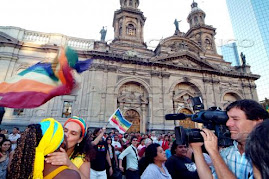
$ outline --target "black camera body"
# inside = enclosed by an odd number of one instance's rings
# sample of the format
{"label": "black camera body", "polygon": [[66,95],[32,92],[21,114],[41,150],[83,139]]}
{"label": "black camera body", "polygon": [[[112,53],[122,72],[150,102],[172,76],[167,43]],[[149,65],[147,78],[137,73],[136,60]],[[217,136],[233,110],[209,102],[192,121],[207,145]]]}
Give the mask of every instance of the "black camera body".
{"label": "black camera body", "polygon": [[[166,120],[181,120],[190,117],[192,121],[200,123],[203,123],[206,128],[215,131],[215,134],[218,138],[218,145],[221,146],[225,147],[233,145],[233,141],[230,137],[230,133],[226,125],[228,118],[226,111],[222,111],[218,108],[217,107],[213,107],[207,110],[203,110],[192,115],[187,115],[182,113],[176,114],[167,114],[165,117]],[[179,126],[175,127],[176,140],[177,144],[182,145],[188,145],[189,143],[196,142],[203,142],[203,138],[201,134],[201,130],[199,129],[186,129],[181,126]]]}

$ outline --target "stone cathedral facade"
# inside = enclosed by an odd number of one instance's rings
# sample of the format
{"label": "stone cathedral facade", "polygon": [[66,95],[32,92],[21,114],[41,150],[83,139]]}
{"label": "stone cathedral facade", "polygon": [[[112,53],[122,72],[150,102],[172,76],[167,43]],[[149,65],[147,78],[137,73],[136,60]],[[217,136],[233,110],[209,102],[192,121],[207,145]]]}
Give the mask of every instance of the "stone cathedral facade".
{"label": "stone cathedral facade", "polygon": [[[0,27],[0,78],[1,82],[40,61],[52,61],[58,51],[60,46],[69,45],[78,52],[80,60],[93,59],[93,64],[89,70],[76,77],[79,87],[70,95],[56,97],[39,107],[32,109],[7,109],[3,121],[3,125],[26,125],[30,123],[39,122],[42,118],[52,117],[62,122],[72,115],[76,115],[85,119],[90,127],[102,127],[107,123],[109,116],[119,107],[125,118],[133,123],[130,132],[139,132],[173,130],[175,121],[164,121],[165,114],[177,112],[194,113],[187,99],[192,97],[201,96],[206,109],[212,106],[217,106],[223,109],[232,101],[245,98],[257,100],[256,86],[254,82],[260,77],[251,73],[248,65],[232,67],[230,63],[224,61],[222,56],[217,54],[214,38],[216,29],[205,23],[205,12],[198,7],[197,3],[192,3],[190,12],[187,18],[190,28],[186,33],[180,31],[177,26],[174,34],[161,40],[154,51],[149,49],[144,41],[144,26],[147,19],[139,8],[139,0],[120,0],[121,9],[115,11],[113,20],[114,40],[109,44],[105,41],[97,41],[66,36],[59,34],[35,32],[15,27]],[[176,121],[176,125],[180,124],[186,127],[197,127],[198,125],[188,119],[180,122]]]}

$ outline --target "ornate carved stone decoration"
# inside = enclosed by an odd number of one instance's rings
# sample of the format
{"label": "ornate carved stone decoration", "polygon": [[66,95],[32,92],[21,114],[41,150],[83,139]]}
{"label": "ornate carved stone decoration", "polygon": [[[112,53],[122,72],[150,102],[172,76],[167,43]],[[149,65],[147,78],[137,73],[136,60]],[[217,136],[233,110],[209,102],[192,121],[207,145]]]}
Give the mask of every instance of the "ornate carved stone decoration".
{"label": "ornate carved stone decoration", "polygon": [[148,96],[144,87],[144,86],[139,84],[135,82],[130,82],[125,84],[120,88],[119,93],[117,98],[119,103],[143,104],[147,104],[148,102]]}
{"label": "ornate carved stone decoration", "polygon": [[181,83],[175,86],[177,87],[174,88],[175,94],[173,97],[173,101],[177,102],[175,103],[180,103],[188,105],[186,104],[188,103],[187,101],[189,98],[197,96],[200,96],[201,94],[198,88],[192,84],[187,82],[188,83]]}

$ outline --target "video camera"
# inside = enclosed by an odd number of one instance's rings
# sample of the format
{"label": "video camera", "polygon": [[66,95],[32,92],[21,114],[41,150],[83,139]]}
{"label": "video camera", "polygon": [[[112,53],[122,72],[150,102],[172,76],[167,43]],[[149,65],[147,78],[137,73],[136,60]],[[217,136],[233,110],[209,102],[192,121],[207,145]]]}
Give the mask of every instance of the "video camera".
{"label": "video camera", "polygon": [[[192,121],[200,123],[203,123],[206,128],[215,131],[215,134],[218,138],[218,145],[221,146],[225,147],[233,145],[233,141],[230,137],[230,133],[226,125],[228,118],[226,111],[221,111],[220,108],[214,107],[212,107],[207,110],[203,110],[203,109],[199,112],[190,115],[182,113],[174,114],[169,114],[165,115],[165,119],[168,120],[183,120],[187,118],[191,118]],[[175,127],[176,140],[177,144],[184,145],[188,145],[189,143],[196,142],[203,142],[203,138],[201,134],[200,133],[201,129],[186,129],[181,126],[179,126]]]}

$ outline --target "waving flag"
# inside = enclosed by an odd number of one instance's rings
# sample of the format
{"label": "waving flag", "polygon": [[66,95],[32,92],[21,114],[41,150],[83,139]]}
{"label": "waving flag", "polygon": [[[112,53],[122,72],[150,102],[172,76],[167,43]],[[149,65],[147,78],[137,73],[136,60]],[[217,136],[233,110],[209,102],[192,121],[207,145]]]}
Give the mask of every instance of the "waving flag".
{"label": "waving flag", "polygon": [[109,123],[113,126],[122,134],[123,134],[131,127],[132,123],[131,123],[125,119],[124,118],[121,113],[119,109],[117,109],[112,115],[109,119]]}
{"label": "waving flag", "polygon": [[48,63],[40,62],[19,73],[19,74],[13,77],[9,80],[5,82],[0,83],[0,106],[4,107],[17,108],[32,108],[37,107],[45,103],[52,98],[56,96],[70,94],[75,86],[75,82],[73,77],[72,70],[73,69],[77,70],[77,72],[82,72],[89,68],[89,67],[93,60],[87,60],[82,63],[78,62],[78,57],[77,53],[68,47],[64,50],[62,47],[58,55],[54,60],[53,63]]}

